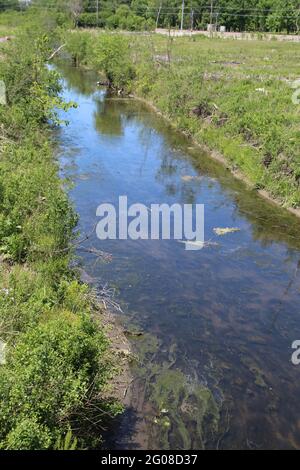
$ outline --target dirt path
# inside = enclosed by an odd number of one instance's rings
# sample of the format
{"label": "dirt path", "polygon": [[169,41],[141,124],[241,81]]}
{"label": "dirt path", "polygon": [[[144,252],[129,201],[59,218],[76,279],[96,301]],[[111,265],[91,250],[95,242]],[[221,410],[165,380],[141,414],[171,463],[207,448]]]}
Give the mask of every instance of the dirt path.
{"label": "dirt path", "polygon": [[8,41],[12,39],[14,37],[10,36],[6,36],[4,37],[0,37],[0,43]]}
{"label": "dirt path", "polygon": [[[262,39],[270,41],[275,39],[279,41],[300,42],[300,35],[289,35],[266,33],[252,33],[228,32],[222,33],[218,32],[214,32],[213,35],[214,38],[232,39],[243,40],[253,40]],[[211,33],[207,31],[203,30],[192,31],[188,30],[182,30],[184,31],[176,30],[171,30],[171,36],[187,36],[196,35],[200,34],[205,36],[210,37]],[[156,29],[156,33],[160,34],[169,35],[169,29],[162,29],[158,28],[160,29]]]}

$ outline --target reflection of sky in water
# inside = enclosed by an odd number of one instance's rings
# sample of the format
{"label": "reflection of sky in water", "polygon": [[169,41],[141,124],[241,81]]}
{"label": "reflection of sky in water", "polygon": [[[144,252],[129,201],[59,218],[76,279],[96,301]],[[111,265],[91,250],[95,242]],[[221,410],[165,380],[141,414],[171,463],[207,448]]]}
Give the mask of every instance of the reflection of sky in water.
{"label": "reflection of sky in water", "polygon": [[[300,338],[300,308],[298,264],[300,259],[299,222],[289,215],[262,200],[229,175],[226,170],[169,128],[161,119],[137,102],[105,97],[104,92],[99,90],[90,96],[91,88],[79,89],[84,77],[72,71],[74,84],[65,92],[66,98],[78,102],[78,108],[68,112],[69,125],[60,131],[61,163],[64,173],[75,182],[71,196],[80,215],[80,229],[82,233],[90,232],[97,220],[95,215],[97,206],[104,201],[117,204],[119,195],[127,195],[129,204],[139,202],[149,206],[153,203],[205,203],[205,238],[217,244],[199,251],[184,251],[184,245],[175,241],[109,241],[101,242],[93,235],[88,244],[112,253],[114,261],[106,265],[96,263],[93,255],[85,255],[85,269],[93,276],[117,286],[128,317],[160,339],[162,361],[171,344],[176,343],[176,366],[200,382],[208,384],[216,391],[222,390],[230,411],[231,429],[224,441],[224,447],[247,447],[249,442],[258,447],[277,447],[300,446],[300,426],[296,418],[300,408],[297,397],[300,392],[299,368],[292,366],[290,361],[292,340]],[[218,237],[212,230],[216,227],[238,227],[240,232]]]}

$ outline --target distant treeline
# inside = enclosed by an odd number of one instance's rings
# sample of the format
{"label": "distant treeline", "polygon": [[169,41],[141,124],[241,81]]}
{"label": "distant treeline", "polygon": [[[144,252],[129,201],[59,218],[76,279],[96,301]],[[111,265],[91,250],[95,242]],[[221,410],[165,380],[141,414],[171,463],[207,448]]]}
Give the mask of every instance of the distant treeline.
{"label": "distant treeline", "polygon": [[45,8],[57,12],[63,22],[66,18],[72,20],[77,27],[95,27],[118,28],[132,30],[152,29],[156,27],[174,28],[182,26],[186,29],[206,29],[208,24],[212,23],[218,26],[225,26],[227,31],[260,31],[298,33],[300,28],[300,0],[185,0],[183,10],[183,0],[70,0],[0,0],[0,10],[10,9],[39,8]]}

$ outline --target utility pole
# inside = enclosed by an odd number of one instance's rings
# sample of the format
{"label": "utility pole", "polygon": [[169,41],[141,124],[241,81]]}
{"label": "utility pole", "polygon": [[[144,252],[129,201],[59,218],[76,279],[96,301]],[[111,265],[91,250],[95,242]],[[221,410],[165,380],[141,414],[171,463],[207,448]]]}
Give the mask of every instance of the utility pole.
{"label": "utility pole", "polygon": [[98,28],[99,25],[99,0],[96,0],[96,24]]}
{"label": "utility pole", "polygon": [[211,0],[210,11],[210,35],[212,38],[213,34],[213,0]]}
{"label": "utility pole", "polygon": [[158,27],[160,14],[162,6],[162,0],[160,2],[160,3],[157,15],[156,22],[156,30]]}
{"label": "utility pole", "polygon": [[191,32],[193,31],[194,17],[194,11],[195,10],[191,9],[191,27],[190,25]]}
{"label": "utility pole", "polygon": [[184,13],[185,4],[185,0],[182,0],[182,8],[181,23],[181,31],[183,31],[183,27]]}

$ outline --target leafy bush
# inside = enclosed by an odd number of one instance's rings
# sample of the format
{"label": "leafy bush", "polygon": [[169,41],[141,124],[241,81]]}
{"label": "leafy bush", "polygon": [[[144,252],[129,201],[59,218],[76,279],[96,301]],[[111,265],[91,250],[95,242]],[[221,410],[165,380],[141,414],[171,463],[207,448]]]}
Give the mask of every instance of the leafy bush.
{"label": "leafy bush", "polygon": [[92,61],[94,66],[105,73],[111,85],[119,89],[124,88],[130,89],[131,84],[135,74],[134,68],[131,61],[128,39],[121,35],[117,34],[112,35],[110,34],[101,34],[94,43],[92,54]]}
{"label": "leafy bush", "polygon": [[[99,392],[109,376],[108,362],[103,360],[107,345],[106,339],[88,317],[75,315],[66,311],[60,313],[59,317],[39,324],[21,335],[15,348],[8,353],[7,362],[2,371],[0,385],[0,401],[1,445],[5,448],[15,448],[11,445],[17,443],[18,448],[28,449],[37,448],[48,448],[54,445],[63,429],[67,430],[74,418],[74,411],[82,407],[85,401],[95,400],[95,390]],[[90,391],[93,384],[93,392]]]}
{"label": "leafy bush", "polygon": [[77,23],[79,27],[90,27],[103,26],[103,24],[100,20],[97,25],[97,17],[95,13],[89,13],[85,12],[85,13],[80,14],[78,18],[78,23]]}
{"label": "leafy bush", "polygon": [[78,66],[81,64],[85,64],[90,52],[92,45],[92,40],[91,35],[85,32],[77,31],[78,32],[68,33],[66,41],[67,47],[66,45],[67,50],[71,55],[73,59],[76,66]]}
{"label": "leafy bush", "polygon": [[[113,416],[120,411],[119,403],[103,398],[106,385],[114,370],[108,351],[108,343],[99,325],[92,320],[93,308],[87,286],[81,285],[70,265],[72,254],[71,245],[77,218],[64,191],[49,139],[49,125],[60,124],[53,107],[65,109],[69,107],[59,97],[61,87],[58,74],[46,66],[46,62],[57,41],[56,32],[41,35],[37,32],[24,33],[2,49],[6,59],[0,62],[0,76],[7,84],[8,106],[0,106],[0,155],[0,339],[6,343],[6,364],[0,366],[0,448],[5,449],[85,448],[98,446],[101,441],[101,424],[106,416]],[[69,47],[77,48],[80,43],[79,57],[85,57],[87,36],[80,35],[80,40]]]}
{"label": "leafy bush", "polygon": [[27,417],[19,421],[6,438],[5,445],[2,443],[3,448],[7,450],[37,450],[35,449],[44,450],[49,449],[51,442],[51,435],[48,429],[44,426],[39,423],[37,417],[34,416],[29,418]]}

